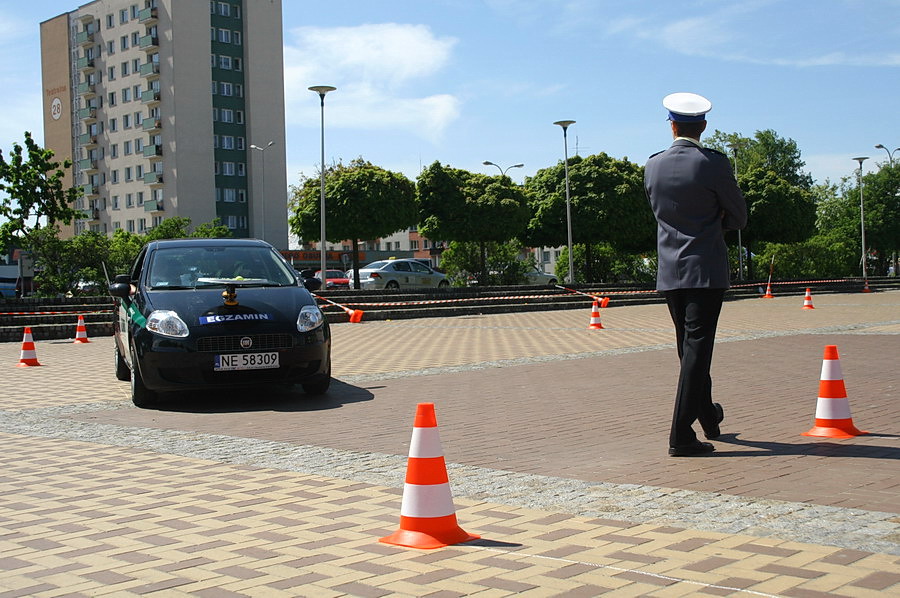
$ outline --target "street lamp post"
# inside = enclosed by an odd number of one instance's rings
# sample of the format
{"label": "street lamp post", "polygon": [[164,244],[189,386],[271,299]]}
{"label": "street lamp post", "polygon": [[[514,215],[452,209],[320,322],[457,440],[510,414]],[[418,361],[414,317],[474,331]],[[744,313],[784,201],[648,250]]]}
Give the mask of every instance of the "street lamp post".
{"label": "street lamp post", "polygon": [[261,152],[262,166],[261,172],[262,190],[260,197],[261,199],[261,237],[264,241],[266,237],[266,220],[265,215],[266,211],[265,204],[265,151],[274,144],[274,141],[269,141],[265,146],[261,147],[254,144],[250,144],[250,148]]}
{"label": "street lamp post", "polygon": [[320,256],[320,270],[322,289],[326,288],[327,275],[326,264],[326,250],[325,203],[325,175],[324,124],[324,100],[327,93],[337,89],[332,86],[312,86],[307,89],[318,94],[320,98],[321,114],[321,163],[320,196],[320,237],[321,241]]}
{"label": "street lamp post", "polygon": [[506,176],[507,171],[512,168],[520,168],[524,166],[522,163],[509,166],[505,170],[498,165],[490,161],[483,161],[483,165],[489,166],[493,166],[497,167],[500,171],[502,176]]}
{"label": "street lamp post", "polygon": [[857,157],[852,159],[859,163],[858,182],[860,193],[860,212],[861,234],[861,244],[862,254],[861,258],[862,270],[864,281],[864,292],[869,290],[868,287],[866,263],[866,243],[865,234],[864,213],[863,190],[863,182],[862,178],[863,168],[863,162],[869,157]]}
{"label": "street lamp post", "polygon": [[874,146],[877,149],[882,149],[886,151],[888,155],[889,159],[889,163],[890,167],[893,167],[893,156],[894,152],[900,151],[900,147],[893,150],[890,150],[882,144],[878,144]]}
{"label": "street lamp post", "polygon": [[566,202],[567,240],[568,262],[568,271],[567,282],[571,285],[574,281],[573,237],[572,232],[571,209],[567,147],[567,129],[570,125],[575,124],[575,120],[562,120],[552,123],[561,127],[563,132],[564,142],[564,162],[565,180]]}
{"label": "street lamp post", "polygon": [[[739,260],[738,280],[742,282],[744,269],[743,260],[743,252],[741,230],[737,229],[738,245],[738,262]],[[736,144],[731,147],[734,157],[734,171],[735,179],[737,182],[738,172],[738,148]]]}

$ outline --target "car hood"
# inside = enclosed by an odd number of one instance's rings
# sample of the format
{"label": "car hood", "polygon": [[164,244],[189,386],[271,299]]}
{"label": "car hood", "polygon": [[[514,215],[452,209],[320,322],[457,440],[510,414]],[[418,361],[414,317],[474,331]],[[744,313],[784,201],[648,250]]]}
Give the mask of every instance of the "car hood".
{"label": "car hood", "polygon": [[143,311],[147,315],[155,310],[171,310],[177,312],[179,316],[190,327],[215,324],[243,322],[296,322],[297,316],[304,305],[315,305],[315,301],[307,290],[299,286],[283,287],[237,287],[236,292],[237,306],[225,306],[223,298],[224,287],[218,286],[210,288],[177,290],[150,290],[145,292],[145,303]]}

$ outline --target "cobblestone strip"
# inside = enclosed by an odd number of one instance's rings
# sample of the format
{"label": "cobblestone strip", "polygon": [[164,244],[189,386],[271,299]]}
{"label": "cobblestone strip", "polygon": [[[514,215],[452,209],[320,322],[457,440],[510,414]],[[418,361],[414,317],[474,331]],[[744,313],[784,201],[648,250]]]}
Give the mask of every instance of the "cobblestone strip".
{"label": "cobblestone strip", "polygon": [[[447,465],[455,495],[500,504],[642,523],[677,526],[707,531],[789,539],[795,541],[900,555],[900,519],[895,514],[764,499],[752,499],[710,492],[702,492],[638,485],[582,481],[453,464]],[[379,453],[365,453],[253,439],[179,431],[135,428],[59,419],[63,415],[115,407],[130,408],[126,402],[107,402],[15,412],[0,411],[0,430],[10,433],[135,448],[225,463],[284,470],[401,488],[406,468],[406,457]]]}

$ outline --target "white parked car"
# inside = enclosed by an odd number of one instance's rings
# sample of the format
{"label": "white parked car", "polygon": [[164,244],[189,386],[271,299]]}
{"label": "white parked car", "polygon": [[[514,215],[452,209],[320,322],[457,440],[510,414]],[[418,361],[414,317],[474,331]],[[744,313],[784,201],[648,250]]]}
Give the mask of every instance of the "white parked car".
{"label": "white parked car", "polygon": [[[399,258],[378,261],[370,263],[359,270],[360,282],[360,288],[368,290],[375,289],[441,288],[450,286],[445,274],[436,271],[419,260],[412,258]],[[353,287],[353,272],[351,269],[348,273],[350,287]]]}

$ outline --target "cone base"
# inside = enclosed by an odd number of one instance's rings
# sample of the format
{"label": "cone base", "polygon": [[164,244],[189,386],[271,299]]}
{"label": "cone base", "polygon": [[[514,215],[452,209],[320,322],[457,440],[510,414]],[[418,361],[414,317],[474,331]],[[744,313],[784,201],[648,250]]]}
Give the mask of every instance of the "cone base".
{"label": "cone base", "polygon": [[427,518],[420,518],[401,516],[400,521],[400,529],[388,536],[378,539],[383,543],[407,547],[423,549],[434,549],[478,539],[480,536],[468,533],[457,525],[455,514],[447,517]]}
{"label": "cone base", "polygon": [[73,344],[77,343],[78,344],[83,344],[91,342],[88,339],[84,338],[76,338],[73,342]]}
{"label": "cone base", "polygon": [[361,322],[364,312],[360,310],[354,310],[349,313],[349,322],[353,323],[357,323]]}
{"label": "cone base", "polygon": [[588,329],[603,329],[605,328],[601,325],[603,324],[590,324],[588,327]]}
{"label": "cone base", "polygon": [[824,425],[816,425],[808,431],[800,435],[804,436],[815,437],[840,438],[851,438],[860,435],[868,434],[868,431],[861,431],[856,428],[850,419],[849,423],[843,424],[839,427]]}
{"label": "cone base", "polygon": [[16,367],[32,367],[41,366],[43,365],[36,361],[32,362],[28,362],[20,361],[17,365]]}
{"label": "cone base", "polygon": [[761,298],[769,299],[774,298],[774,295],[768,294],[764,295]]}
{"label": "cone base", "polygon": [[813,306],[808,305],[805,305],[801,308],[804,309],[808,309],[806,310],[815,309]]}

